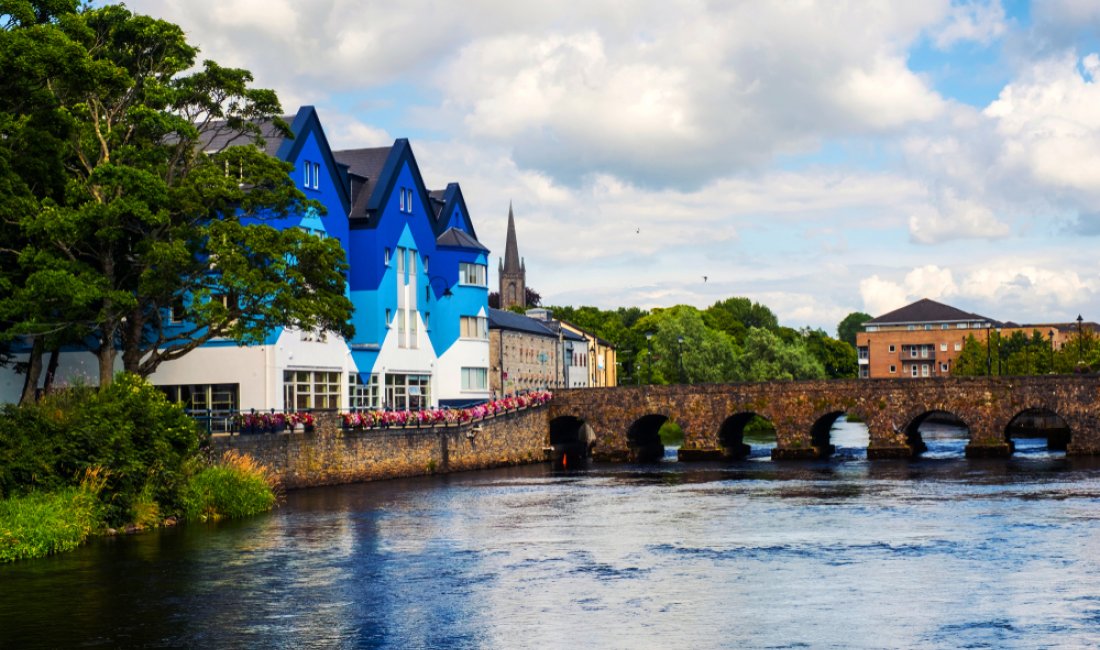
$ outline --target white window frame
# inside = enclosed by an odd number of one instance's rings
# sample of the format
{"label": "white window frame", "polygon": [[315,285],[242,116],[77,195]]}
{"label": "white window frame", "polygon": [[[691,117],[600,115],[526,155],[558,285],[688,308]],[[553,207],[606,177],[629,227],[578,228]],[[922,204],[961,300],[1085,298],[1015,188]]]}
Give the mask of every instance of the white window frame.
{"label": "white window frame", "polygon": [[313,189],[319,189],[320,164],[316,162],[312,163],[313,167]]}
{"label": "white window frame", "polygon": [[484,367],[461,367],[461,392],[484,392],[488,390],[488,368]]}
{"label": "white window frame", "polygon": [[896,374],[897,370],[897,369],[896,365],[891,364],[889,367],[889,373],[892,374]]}
{"label": "white window frame", "polygon": [[487,287],[487,265],[470,262],[459,262],[459,284],[469,286]]}

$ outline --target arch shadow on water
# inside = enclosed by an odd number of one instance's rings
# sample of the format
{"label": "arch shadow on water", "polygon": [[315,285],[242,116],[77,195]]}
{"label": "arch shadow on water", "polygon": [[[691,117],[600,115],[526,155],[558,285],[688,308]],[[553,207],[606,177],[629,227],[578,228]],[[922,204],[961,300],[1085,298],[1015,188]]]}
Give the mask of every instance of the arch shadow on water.
{"label": "arch shadow on water", "polygon": [[648,414],[636,420],[629,428],[627,432],[627,441],[629,452],[629,457],[632,462],[647,463],[661,462],[666,456],[665,444],[661,437],[661,428],[671,419],[667,416],[662,414]]}
{"label": "arch shadow on water", "polygon": [[940,410],[931,410],[918,415],[905,428],[907,443],[913,451],[914,457],[931,458],[964,458],[970,437],[969,425],[955,414]]}
{"label": "arch shadow on water", "polygon": [[550,420],[550,459],[553,466],[563,468],[584,466],[591,456],[592,449],[595,445],[596,439],[594,432],[585,420],[572,416],[561,416]]}
{"label": "arch shadow on water", "polygon": [[777,446],[777,439],[775,429],[771,421],[755,412],[740,412],[726,418],[720,427],[718,438],[724,457],[729,460],[746,459],[770,459],[772,450]]}
{"label": "arch shadow on water", "polygon": [[1046,408],[1028,408],[1015,415],[1006,426],[1005,437],[1015,455],[1028,456],[1037,456],[1064,455],[1072,436],[1072,432],[1067,422],[1055,412]]}

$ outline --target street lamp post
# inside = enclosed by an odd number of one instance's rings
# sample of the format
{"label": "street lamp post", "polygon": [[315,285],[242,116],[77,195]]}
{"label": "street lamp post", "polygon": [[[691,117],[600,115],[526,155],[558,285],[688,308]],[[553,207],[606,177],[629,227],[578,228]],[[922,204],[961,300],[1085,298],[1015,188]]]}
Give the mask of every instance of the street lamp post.
{"label": "street lamp post", "polygon": [[1080,313],[1076,319],[1078,332],[1078,364],[1082,363],[1083,351],[1083,334],[1082,327],[1083,319]]}
{"label": "street lamp post", "polygon": [[684,340],[684,336],[679,336],[677,340],[678,342],[678,362],[680,378],[680,384],[687,384],[685,377],[682,355],[682,348]]}
{"label": "street lamp post", "polygon": [[986,375],[987,377],[993,374],[993,358],[990,353],[990,349],[992,345],[989,336],[991,332],[989,328],[989,323],[986,323]]}
{"label": "street lamp post", "polygon": [[1050,374],[1054,374],[1055,371],[1054,366],[1054,330],[1050,329],[1048,333],[1050,345]]}
{"label": "street lamp post", "polygon": [[647,385],[652,383],[652,342],[653,332],[647,332],[645,336],[647,340]]}
{"label": "street lamp post", "polygon": [[998,327],[996,331],[997,335],[998,364],[998,376],[1002,376],[1002,356],[1000,347],[1001,345],[1001,329]]}

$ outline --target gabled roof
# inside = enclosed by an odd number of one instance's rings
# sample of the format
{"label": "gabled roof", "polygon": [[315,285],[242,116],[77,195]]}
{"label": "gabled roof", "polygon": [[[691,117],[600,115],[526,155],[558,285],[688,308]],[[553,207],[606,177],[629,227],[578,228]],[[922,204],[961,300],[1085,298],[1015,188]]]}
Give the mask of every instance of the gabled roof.
{"label": "gabled roof", "polygon": [[478,250],[488,253],[489,250],[468,234],[456,228],[450,228],[437,238],[437,242],[438,246],[458,247]]}
{"label": "gabled roof", "polygon": [[[264,139],[264,150],[266,154],[284,161],[294,161],[306,141],[306,137],[300,137],[312,129],[325,161],[325,167],[333,176],[332,181],[344,205],[351,206],[344,166],[339,163],[331,150],[315,108],[311,106],[302,106],[295,115],[282,116],[280,119],[289,125],[291,135],[287,136],[276,124],[274,120],[266,120],[259,123],[261,134]],[[201,135],[203,142],[203,151],[220,151],[232,146],[247,145],[252,143],[252,135],[230,127],[227,121],[219,120],[208,123]]]}
{"label": "gabled roof", "polygon": [[462,228],[472,239],[477,240],[477,236],[459,184],[453,182],[448,184],[442,195],[443,206],[437,215],[436,234],[439,235],[449,227],[451,216],[457,208],[462,216]]}
{"label": "gabled roof", "polygon": [[380,147],[338,151],[334,152],[334,157],[341,163],[347,165],[353,188],[352,205],[349,217],[354,218],[365,218],[370,197],[378,182],[393,146]]}
{"label": "gabled roof", "polygon": [[[394,141],[393,146],[385,150],[384,161],[379,171],[375,167],[382,156],[382,150],[353,150],[336,152],[337,160],[349,166],[350,173],[367,180],[366,186],[359,190],[349,219],[353,223],[371,228],[376,226],[393,190],[399,172],[406,164],[414,178],[414,190],[419,196],[421,205],[431,210],[431,201],[410,144],[407,138],[400,138]],[[434,222],[434,215],[429,214],[429,218]]]}
{"label": "gabled roof", "polygon": [[993,319],[958,309],[926,298],[885,314],[864,323],[876,325],[893,324],[958,322],[980,320],[995,323]]}
{"label": "gabled roof", "polygon": [[328,142],[315,108],[311,106],[302,106],[291,124],[291,130],[296,136],[292,139],[283,139],[279,146],[276,156],[285,161],[296,160],[299,153],[307,138],[300,136],[312,130],[316,139],[325,163],[325,167],[332,175],[332,182],[338,193],[345,209],[350,209],[349,183],[346,177],[346,168],[337,161]]}

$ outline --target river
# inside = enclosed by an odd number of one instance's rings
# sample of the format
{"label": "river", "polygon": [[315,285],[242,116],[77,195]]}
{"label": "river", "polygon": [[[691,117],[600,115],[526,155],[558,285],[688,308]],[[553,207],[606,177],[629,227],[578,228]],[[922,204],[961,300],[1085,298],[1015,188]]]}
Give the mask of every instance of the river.
{"label": "river", "polygon": [[647,466],[595,464],[565,473],[546,465],[298,491],[270,515],[214,525],[190,525],[148,534],[95,541],[71,554],[0,567],[0,647],[513,648],[1077,648],[1100,647],[1100,462],[1047,453],[1041,441],[1023,441],[1012,459],[966,460],[959,432],[925,430],[930,452],[917,461],[866,461],[866,429],[841,421],[832,434],[838,453],[831,461],[772,463],[763,444],[744,462],[693,464],[670,462]]}

